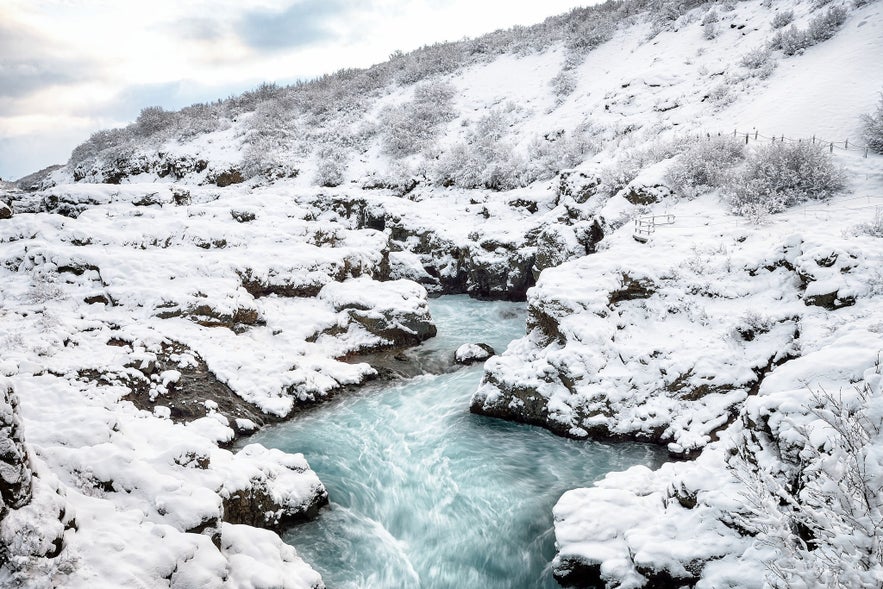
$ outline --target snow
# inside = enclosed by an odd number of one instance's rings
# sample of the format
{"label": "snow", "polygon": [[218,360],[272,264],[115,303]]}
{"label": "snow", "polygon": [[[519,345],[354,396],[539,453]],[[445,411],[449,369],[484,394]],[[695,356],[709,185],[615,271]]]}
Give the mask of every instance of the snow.
{"label": "snow", "polygon": [[[611,474],[597,485],[565,493],[554,512],[560,571],[574,563],[594,567],[610,586],[641,587],[650,574],[664,574],[704,587],[761,587],[775,562],[797,563],[827,582],[858,586],[879,581],[880,567],[864,570],[847,558],[843,570],[821,569],[779,529],[792,516],[775,499],[792,477],[814,475],[801,502],[826,493],[843,501],[818,516],[832,531],[820,549],[859,554],[868,538],[848,525],[850,490],[841,488],[848,458],[829,416],[833,395],[871,424],[881,419],[879,355],[883,347],[883,252],[879,238],[861,230],[883,207],[881,157],[837,149],[834,156],[851,180],[845,193],[756,221],[736,216],[718,192],[680,198],[665,185],[673,159],[664,146],[706,133],[759,132],[748,148],[768,142],[767,136],[856,140],[860,114],[871,112],[881,86],[883,3],[854,7],[836,36],[789,58],[773,51],[770,76],[740,63],[741,56],[769,42],[773,13],[791,6],[801,27],[821,9],[808,0],[778,3],[750,0],[719,8],[718,36],[704,39],[701,6],[663,27],[641,18],[626,19],[611,39],[572,64],[574,92],[557,96],[549,84],[568,62],[564,46],[499,56],[429,80],[452,83],[456,116],[441,128],[436,143],[397,162],[383,154],[377,122],[385,107],[412,100],[413,86],[389,86],[362,96],[364,109],[298,117],[305,143],[284,156],[301,174],[273,182],[257,179],[219,189],[210,175],[240,166],[253,115],[244,113],[212,133],[136,147],[133,157],[205,158],[208,168],[176,179],[145,171],[113,185],[74,182],[72,169],[54,172],[55,185],[32,195],[5,193],[16,214],[0,220],[0,373],[15,389],[34,474],[32,502],[3,516],[0,533],[13,558],[0,572],[0,582],[47,586],[315,587],[322,580],[274,531],[223,521],[224,501],[259,488],[279,506],[268,524],[294,515],[324,492],[306,457],[248,445],[236,454],[226,448],[238,434],[259,428],[258,415],[282,418],[376,374],[372,367],[341,358],[395,343],[390,334],[428,335],[427,294],[453,290],[481,297],[520,297],[528,287],[529,332],[485,364],[485,378],[472,406],[541,424],[569,437],[605,436],[656,441],[687,461]],[[443,187],[427,181],[445,151],[470,137],[478,121],[491,112],[503,117],[504,143],[521,155],[536,138],[588,124],[591,146],[567,181],[560,173],[508,192]],[[232,413],[217,399],[199,399],[197,416],[182,421],[176,401],[196,368],[257,412],[249,417]],[[343,184],[333,189],[314,186],[317,142],[354,134]],[[864,432],[868,480],[883,480],[879,435]],[[645,244],[632,239],[635,218],[671,215],[674,222],[656,225]],[[410,190],[359,188],[392,176],[420,182]],[[630,159],[643,160],[610,195],[605,190]],[[127,396],[137,383],[154,403],[147,411]],[[600,243],[586,241],[595,221],[605,234]],[[62,551],[46,558],[62,536]]]}

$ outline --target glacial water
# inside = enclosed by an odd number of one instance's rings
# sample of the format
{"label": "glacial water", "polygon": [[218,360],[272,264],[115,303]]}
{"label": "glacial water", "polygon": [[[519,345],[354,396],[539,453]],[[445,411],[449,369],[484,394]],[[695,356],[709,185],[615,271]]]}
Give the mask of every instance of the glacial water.
{"label": "glacial water", "polygon": [[[469,414],[469,401],[482,376],[481,364],[441,374],[425,375],[403,381],[373,384],[279,425],[265,429],[250,440],[292,452],[302,452],[328,489],[331,505],[314,521],[291,528],[283,538],[322,574],[328,589],[528,589],[558,587],[551,574],[550,563],[555,554],[551,509],[564,491],[593,483],[609,471],[624,469],[636,464],[657,465],[663,457],[658,448],[636,444],[608,444],[567,440],[537,428]],[[485,342],[502,353],[508,342],[524,334],[523,304],[477,302],[457,295],[431,301],[431,311],[440,331],[437,337],[407,354],[412,361],[437,369],[449,363],[457,347],[465,342]]]}

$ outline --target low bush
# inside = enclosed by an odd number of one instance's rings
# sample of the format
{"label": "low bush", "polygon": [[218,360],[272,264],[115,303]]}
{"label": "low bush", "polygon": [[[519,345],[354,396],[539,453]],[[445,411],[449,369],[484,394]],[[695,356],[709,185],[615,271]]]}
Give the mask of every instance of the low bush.
{"label": "low bush", "polygon": [[831,156],[821,147],[808,142],[796,143],[783,143],[779,142],[757,149],[749,154],[742,169],[731,176],[726,189],[735,211],[739,214],[757,218],[769,213],[781,212],[789,207],[812,200],[821,200],[829,198],[845,186],[844,173],[834,162]]}
{"label": "low bush", "polygon": [[723,137],[718,136],[699,141],[687,147],[686,149],[668,171],[666,178],[670,188],[682,195],[692,198],[707,190],[723,186],[730,176],[729,169],[745,159],[745,149],[743,140],[727,136]]}

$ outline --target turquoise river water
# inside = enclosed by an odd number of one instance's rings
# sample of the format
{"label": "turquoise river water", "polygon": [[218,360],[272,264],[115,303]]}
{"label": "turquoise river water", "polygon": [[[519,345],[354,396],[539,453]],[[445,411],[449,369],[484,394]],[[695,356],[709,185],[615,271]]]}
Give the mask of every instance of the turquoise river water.
{"label": "turquoise river water", "polygon": [[[542,429],[469,414],[469,402],[483,375],[481,365],[399,381],[374,383],[279,425],[266,428],[247,441],[292,452],[302,452],[328,489],[331,505],[314,521],[291,528],[284,537],[323,577],[328,589],[511,589],[558,588],[549,568],[555,553],[551,510],[564,490],[590,485],[610,471],[622,470],[636,464],[658,465],[664,456],[658,448],[641,444],[582,442],[559,438]],[[446,364],[462,343],[485,342],[501,353],[510,341],[524,335],[525,319],[523,305],[474,301],[460,295],[431,300],[431,310],[440,334],[407,354],[414,361],[438,368]]]}

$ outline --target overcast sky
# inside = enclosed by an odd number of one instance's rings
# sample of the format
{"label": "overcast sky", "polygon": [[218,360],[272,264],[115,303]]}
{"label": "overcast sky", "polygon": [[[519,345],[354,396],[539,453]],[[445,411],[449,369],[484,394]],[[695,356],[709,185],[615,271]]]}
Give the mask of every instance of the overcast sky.
{"label": "overcast sky", "polygon": [[579,5],[595,4],[597,0],[502,1],[498,0],[181,0],[0,0],[0,179],[15,179],[52,163],[65,163],[72,149],[97,129],[126,125],[146,106],[158,105],[170,109],[226,97],[268,81],[287,83],[348,67],[363,67],[383,61],[395,50],[410,50],[425,44],[477,35],[518,24],[529,25]]}

